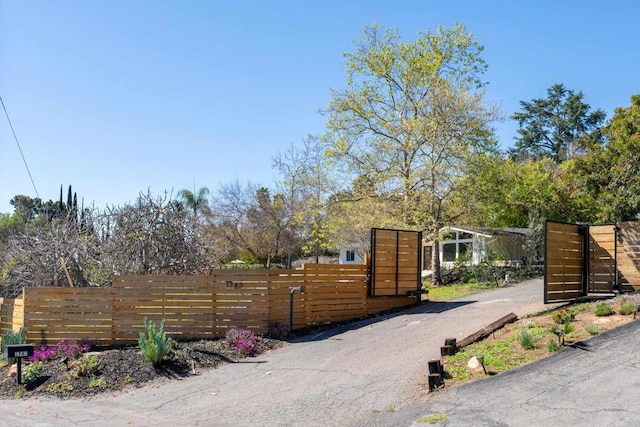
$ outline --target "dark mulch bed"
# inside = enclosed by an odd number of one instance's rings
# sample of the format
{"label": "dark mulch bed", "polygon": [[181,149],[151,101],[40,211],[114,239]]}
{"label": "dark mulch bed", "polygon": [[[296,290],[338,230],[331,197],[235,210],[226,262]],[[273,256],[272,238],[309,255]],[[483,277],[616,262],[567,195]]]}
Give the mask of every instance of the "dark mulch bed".
{"label": "dark mulch bed", "polygon": [[[179,342],[158,366],[154,367],[137,347],[130,347],[85,353],[77,360],[66,361],[56,360],[45,362],[38,378],[26,384],[18,385],[15,377],[7,377],[10,366],[0,367],[0,398],[11,398],[44,395],[66,398],[82,398],[106,392],[115,392],[131,387],[139,387],[161,378],[186,378],[205,369],[215,368],[223,363],[232,363],[239,359],[231,350],[229,344],[224,340],[203,340],[190,342]],[[259,338],[258,354],[283,346],[283,341]],[[24,373],[28,362],[23,361],[22,368]]]}

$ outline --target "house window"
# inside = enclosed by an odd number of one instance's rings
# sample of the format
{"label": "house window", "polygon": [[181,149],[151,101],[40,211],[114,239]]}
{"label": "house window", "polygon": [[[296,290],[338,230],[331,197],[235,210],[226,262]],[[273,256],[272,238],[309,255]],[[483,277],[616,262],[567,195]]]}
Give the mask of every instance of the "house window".
{"label": "house window", "polygon": [[346,262],[355,262],[355,251],[351,251],[347,250],[346,253]]}
{"label": "house window", "polygon": [[450,231],[444,235],[441,245],[442,250],[441,255],[441,262],[452,263],[461,258],[468,261],[472,256],[473,248],[472,246],[473,238],[472,234],[468,232],[458,231]]}
{"label": "house window", "polygon": [[451,262],[455,261],[456,257],[456,243],[445,243],[443,246],[443,252],[442,261],[447,262]]}

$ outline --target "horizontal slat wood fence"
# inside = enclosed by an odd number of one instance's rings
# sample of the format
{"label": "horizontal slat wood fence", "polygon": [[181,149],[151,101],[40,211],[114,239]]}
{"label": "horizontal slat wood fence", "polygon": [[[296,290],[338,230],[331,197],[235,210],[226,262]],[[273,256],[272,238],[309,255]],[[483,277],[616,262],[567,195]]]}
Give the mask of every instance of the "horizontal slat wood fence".
{"label": "horizontal slat wood fence", "polygon": [[300,270],[217,270],[206,276],[115,276],[112,288],[25,288],[22,299],[0,301],[0,323],[4,329],[16,329],[25,326],[28,342],[53,344],[65,340],[76,339],[104,346],[135,343],[144,328],[144,317],[157,323],[166,318],[165,330],[170,337],[189,339],[222,336],[231,327],[242,327],[265,333],[271,322],[289,323],[290,287],[305,286],[304,293],[294,292],[294,329],[364,317],[376,313],[417,303],[419,297],[370,298],[367,294],[367,279],[368,269],[366,265],[306,265]]}

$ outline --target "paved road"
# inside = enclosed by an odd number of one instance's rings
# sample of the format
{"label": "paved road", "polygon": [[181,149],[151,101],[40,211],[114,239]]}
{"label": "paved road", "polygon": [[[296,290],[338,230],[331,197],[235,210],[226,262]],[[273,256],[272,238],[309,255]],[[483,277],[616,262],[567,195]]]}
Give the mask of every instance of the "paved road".
{"label": "paved road", "polygon": [[251,426],[343,426],[392,421],[384,417],[424,399],[427,360],[439,357],[439,349],[446,337],[461,339],[510,312],[520,316],[550,308],[542,303],[542,281],[535,280],[508,287],[484,292],[462,298],[451,303],[426,303],[402,312],[353,324],[302,339],[281,349],[241,363],[227,365],[184,380],[166,380],[150,386],[117,395],[102,396],[81,401],[65,401],[43,398],[14,401],[0,400],[0,410],[4,425],[28,426],[89,425],[121,426],[158,425]]}

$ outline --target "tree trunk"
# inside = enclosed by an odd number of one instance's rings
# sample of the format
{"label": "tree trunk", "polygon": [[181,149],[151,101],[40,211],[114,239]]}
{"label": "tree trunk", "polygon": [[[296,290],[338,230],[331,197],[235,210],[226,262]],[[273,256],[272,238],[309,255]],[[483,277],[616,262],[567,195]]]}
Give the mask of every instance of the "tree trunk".
{"label": "tree trunk", "polygon": [[436,232],[436,237],[434,238],[433,257],[433,267],[432,282],[432,286],[436,287],[438,286],[442,286],[441,268],[440,261],[439,238]]}

